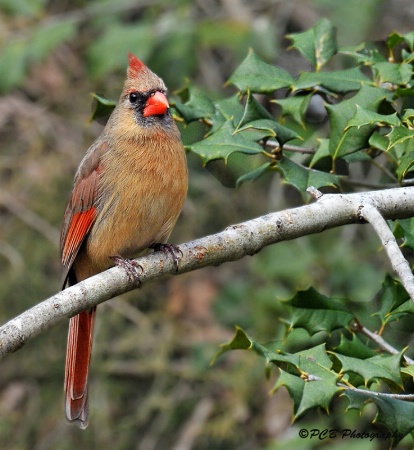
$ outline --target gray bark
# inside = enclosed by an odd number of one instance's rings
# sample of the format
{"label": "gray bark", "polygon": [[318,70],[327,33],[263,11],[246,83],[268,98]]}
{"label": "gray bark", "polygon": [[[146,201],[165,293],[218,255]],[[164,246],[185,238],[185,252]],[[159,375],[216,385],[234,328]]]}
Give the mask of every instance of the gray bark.
{"label": "gray bark", "polygon": [[[363,223],[368,220],[378,232],[378,227],[373,222],[379,217],[380,221],[414,217],[414,187],[407,187],[369,192],[350,194],[332,194],[320,196],[317,201],[311,204],[270,214],[242,223],[230,226],[223,231],[179,246],[182,253],[177,270],[170,255],[160,252],[153,253],[136,260],[142,268],[141,283],[143,284],[170,274],[183,273],[209,266],[240,259],[247,255],[253,255],[269,245],[352,223]],[[118,267],[114,267],[67,289],[38,304],[0,327],[0,357],[17,350],[23,346],[27,341],[64,318],[68,318],[120,294],[137,288],[139,284],[136,280],[130,280],[124,270]],[[399,262],[394,267],[409,293],[414,292],[414,285],[411,270],[407,271],[408,263],[401,264],[402,255],[398,255]],[[400,253],[395,243],[392,247],[395,259],[395,252]],[[400,266],[404,267],[403,273],[398,272]],[[375,209],[375,214],[370,213],[370,209]],[[388,241],[383,243],[385,247],[389,246]],[[388,240],[392,232],[386,233]]]}

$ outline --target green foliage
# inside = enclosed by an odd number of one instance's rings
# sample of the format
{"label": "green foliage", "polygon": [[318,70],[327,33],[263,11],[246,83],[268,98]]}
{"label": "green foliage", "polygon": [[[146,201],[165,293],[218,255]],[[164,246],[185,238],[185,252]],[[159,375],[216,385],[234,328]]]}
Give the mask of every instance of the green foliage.
{"label": "green foliage", "polygon": [[[374,185],[380,186],[384,183],[407,184],[414,164],[412,141],[414,134],[413,109],[404,106],[414,93],[411,86],[414,80],[412,34],[403,35],[393,34],[387,39],[388,53],[384,55],[373,44],[363,44],[355,48],[338,49],[334,27],[326,20],[322,20],[313,29],[289,36],[295,48],[315,67],[315,71],[303,71],[296,79],[283,69],[267,63],[251,50],[227,82],[237,89],[237,94],[215,101],[190,83],[178,93],[173,107],[177,118],[186,124],[203,123],[205,137],[187,145],[188,150],[200,156],[204,164],[221,159],[232,169],[231,157],[240,154],[261,159],[261,164],[239,176],[236,185],[256,180],[263,175],[278,171],[285,181],[304,194],[309,186],[344,190],[358,184],[358,179],[349,179],[354,165],[371,165],[381,168]],[[265,358],[267,363],[277,367],[278,374],[273,393],[285,386],[293,402],[294,419],[298,419],[314,408],[321,408],[328,412],[333,401],[342,395],[349,400],[348,410],[356,409],[362,412],[367,403],[373,403],[377,409],[375,422],[383,424],[393,435],[393,446],[414,430],[414,425],[406,418],[414,413],[412,403],[391,395],[409,391],[414,373],[405,365],[404,351],[389,356],[367,341],[358,326],[360,318],[348,300],[326,297],[312,288],[298,292],[282,305],[287,311],[285,336],[263,346],[239,327],[231,342],[222,346],[219,356],[231,350],[252,350]],[[414,312],[413,304],[402,286],[387,275],[376,299],[380,306],[368,308],[381,336],[388,331],[390,324]],[[396,222],[394,233],[407,246],[413,248],[413,221],[408,219]],[[322,122],[310,124],[310,106],[315,97],[323,98],[325,114]],[[348,57],[355,66],[333,71],[325,70],[334,58]],[[281,108],[279,121],[271,107],[274,102]],[[298,157],[302,148],[313,157]],[[307,129],[312,125],[312,139]],[[314,147],[308,147],[311,138]],[[362,318],[367,320],[366,311]]]}
{"label": "green foliage", "polygon": [[[377,408],[376,422],[385,425],[394,436],[393,444],[397,444],[406,435],[414,431],[414,422],[407,420],[407,414],[411,419],[414,412],[414,404],[389,393],[383,394],[377,390],[386,386],[392,393],[399,394],[405,391],[405,387],[412,382],[413,373],[406,368],[403,357],[404,351],[394,355],[377,353],[381,348],[375,348],[368,342],[360,341],[358,329],[352,325],[356,319],[346,306],[347,301],[333,298],[329,298],[311,288],[306,291],[301,291],[283,304],[289,312],[289,317],[286,321],[286,330],[284,338],[263,345],[248,335],[245,331],[238,327],[232,341],[223,345],[216,358],[230,351],[239,350],[252,350],[265,359],[267,364],[277,367],[277,380],[273,389],[274,393],[282,387],[286,388],[293,401],[293,411],[295,420],[310,410],[319,407],[329,412],[333,400],[343,394],[349,401],[348,409],[357,409],[362,411],[367,403],[374,403]],[[383,300],[382,314],[391,315],[398,305],[406,303],[407,295],[400,285],[387,277],[378,296]],[[294,332],[300,329],[306,330],[309,336],[323,333],[326,337],[335,334],[335,339],[324,339],[325,342],[315,346],[313,341],[297,337]],[[341,341],[340,345],[336,345],[339,336]],[[299,345],[301,350],[293,350]]]}
{"label": "green foliage", "polygon": [[[389,55],[381,55],[380,50],[367,43],[351,49],[338,49],[334,28],[328,20],[323,19],[311,30],[289,36],[293,43],[292,47],[300,51],[317,70],[303,71],[295,78],[283,69],[265,62],[251,50],[245,59],[230,77],[228,83],[238,88],[238,94],[227,99],[234,107],[225,116],[219,107],[220,101],[211,101],[205,95],[201,98],[191,85],[186,88],[187,102],[176,102],[177,112],[186,123],[201,119],[207,126],[207,138],[189,145],[188,149],[198,154],[206,164],[214,159],[228,160],[229,153],[239,152],[262,156],[263,164],[259,170],[242,175],[238,183],[256,178],[260,175],[274,171],[282,171],[285,181],[303,192],[308,186],[345,188],[351,163],[362,160],[380,166],[384,174],[378,182],[392,182],[397,185],[405,183],[413,167],[410,144],[413,134],[411,109],[404,109],[404,102],[412,93],[414,51],[410,47],[411,35],[391,35],[388,41]],[[312,139],[317,144],[308,149],[308,134],[305,126],[310,105],[315,97],[324,98],[324,120],[314,129]],[[275,102],[282,107],[281,117],[284,122],[284,129],[279,129],[271,123],[277,121],[271,111],[257,108],[256,93],[265,96],[265,101]],[[299,139],[302,147],[314,153],[313,166],[319,160],[324,159],[325,163],[310,170],[310,158],[298,159],[291,151],[290,141]],[[349,57],[347,68],[333,71],[324,70],[334,59],[338,60]],[[257,133],[264,118],[270,124],[267,128],[275,133]],[[238,133],[242,122],[243,130],[250,129],[250,133]],[[395,51],[399,51],[398,59],[393,56]],[[302,125],[302,129],[296,128],[295,123]],[[397,43],[404,48],[396,50]],[[239,118],[243,107],[243,119]]]}
{"label": "green foliage", "polygon": [[0,91],[4,92],[20,85],[26,77],[30,64],[41,62],[49,53],[61,44],[71,38],[76,34],[76,29],[74,21],[70,20],[54,23],[47,23],[42,27],[37,28],[23,36],[19,35],[6,41],[0,54],[0,70],[3,75],[0,81]]}
{"label": "green foliage", "polygon": [[[203,49],[220,46],[237,55],[248,46],[256,48],[264,56],[275,57],[275,45],[269,45],[269,36],[274,32],[267,18],[258,31],[247,21],[230,20],[224,17],[214,21],[214,27],[208,17],[195,22],[188,12],[191,6],[191,1],[187,0],[162,1],[151,7],[134,3],[129,0],[121,0],[115,3],[108,1],[95,0],[62,5],[62,13],[47,18],[49,5],[43,0],[1,0],[0,5],[0,12],[18,17],[18,26],[25,32],[4,32],[1,37],[0,54],[0,68],[2,75],[0,82],[0,92],[4,93],[22,85],[30,74],[31,68],[41,63],[57,49],[65,53],[65,47],[77,38],[83,43],[86,38],[89,42],[85,54],[90,76],[96,79],[103,79],[115,69],[124,69],[127,60],[126,56],[129,51],[136,52],[142,60],[152,63],[152,67],[165,73],[164,79],[169,86],[180,86],[183,78],[195,72],[196,67],[194,55]],[[139,20],[133,20],[136,12],[139,16]],[[85,23],[89,24],[85,31]]]}
{"label": "green foliage", "polygon": [[[321,189],[350,191],[355,187],[385,187],[412,184],[414,119],[412,81],[414,33],[392,33],[384,45],[367,43],[345,48],[338,43],[356,43],[366,38],[369,27],[379,30],[378,16],[386,2],[376,0],[337,2],[318,0],[302,2],[307,9],[318,3],[318,11],[330,11],[339,32],[324,18],[308,31],[290,34],[291,53],[278,51],[283,34],[299,26],[289,0],[278,2],[244,2],[242,10],[219,0],[215,9],[189,0],[145,2],[99,0],[49,3],[44,0],[4,0],[0,2],[1,39],[0,60],[0,92],[8,94],[2,101],[0,176],[2,181],[0,202],[6,192],[17,202],[0,204],[0,314],[2,323],[60,289],[60,267],[57,246],[60,224],[74,172],[88,145],[101,130],[98,125],[86,126],[91,89],[117,96],[124,76],[128,50],[134,52],[165,79],[187,149],[191,178],[188,205],[172,239],[175,243],[191,240],[275,208],[282,209],[302,202],[295,190],[303,194],[309,184]],[[400,284],[387,275],[380,292],[375,295],[387,269],[384,256],[368,227],[350,226],[267,248],[252,258],[187,277],[176,277],[103,305],[99,315],[91,371],[91,425],[85,432],[63,423],[62,390],[66,325],[58,326],[2,362],[0,373],[0,447],[10,449],[35,448],[167,448],[184,444],[199,449],[247,448],[256,450],[313,449],[329,443],[297,437],[296,427],[370,429],[374,410],[377,422],[404,435],[412,432],[412,403],[388,395],[412,392],[414,368],[404,361],[412,329],[412,303]],[[242,326],[232,347],[249,348],[264,356],[278,377],[265,384],[262,367],[255,358],[219,358],[219,365],[207,366],[219,340],[225,340],[236,322]],[[412,256],[414,229],[412,218],[391,225],[407,256]],[[95,108],[91,119],[103,124],[116,102],[94,94]],[[358,324],[375,331],[400,351],[390,356],[360,331]],[[379,442],[358,439],[358,448],[373,450]],[[354,448],[356,440],[335,440],[338,449]],[[227,186],[239,186],[233,191],[223,187],[210,176],[211,171]],[[292,409],[298,421],[287,434]],[[42,230],[40,217],[56,232]],[[189,440],[193,423],[197,430]]]}
{"label": "green foliage", "polygon": [[242,92],[250,91],[258,93],[272,93],[277,90],[283,88],[291,87],[294,82],[294,78],[289,73],[282,69],[266,63],[261,59],[251,50],[250,50],[246,58],[236,70],[227,83],[233,84]]}
{"label": "green foliage", "polygon": [[92,96],[94,100],[94,104],[91,116],[89,121],[96,121],[100,122],[102,120],[106,121],[109,117],[116,105],[116,102],[96,93],[93,93]]}
{"label": "green foliage", "polygon": [[[336,41],[335,30],[329,21],[321,20],[315,27],[304,32],[290,35],[292,47],[300,52],[315,68],[294,77],[282,69],[264,61],[251,50],[227,82],[237,89],[237,93],[221,100],[212,100],[190,84],[178,94],[179,98],[175,103],[175,113],[185,123],[199,122],[203,124],[205,137],[186,146],[190,151],[200,156],[204,164],[221,159],[231,168],[230,156],[238,153],[261,158],[261,164],[241,175],[236,184],[256,180],[266,173],[279,172],[284,180],[303,194],[309,186],[347,191],[360,184],[366,186],[366,180],[350,177],[356,167],[373,167],[379,169],[371,184],[375,187],[412,184],[411,176],[414,165],[412,139],[414,135],[412,102],[414,75],[412,33],[389,35],[386,51],[367,42],[357,47],[340,49]],[[397,331],[391,325],[414,313],[412,302],[399,282],[386,275],[381,291],[362,309],[349,300],[324,296],[313,288],[298,292],[288,301],[283,302],[285,330],[284,336],[262,345],[239,327],[232,341],[224,345],[217,356],[236,350],[252,350],[265,358],[267,364],[276,367],[277,377],[273,392],[285,386],[292,400],[295,420],[317,407],[329,412],[331,405],[341,397],[349,400],[348,410],[357,409],[362,413],[367,403],[373,403],[378,411],[374,422],[384,425],[393,435],[392,446],[414,431],[414,424],[408,419],[414,412],[410,397],[399,396],[412,391],[413,374],[404,357],[405,349],[391,355],[385,352],[380,340],[369,341],[361,323],[369,323],[381,337]],[[412,219],[396,222],[394,233],[404,244],[412,249],[414,232]],[[319,100],[321,120],[312,120],[311,104]],[[272,102],[280,106],[279,111],[272,108]],[[337,70],[342,61],[346,68]]]}
{"label": "green foliage", "polygon": [[298,49],[318,71],[337,53],[336,30],[334,26],[326,19],[322,19],[315,27],[306,31],[289,35],[288,36],[293,42],[292,47]]}
{"label": "green foliage", "polygon": [[304,328],[311,335],[315,334],[319,332],[328,330],[333,331],[338,328],[345,328],[353,318],[352,313],[349,312],[346,307],[337,300],[323,296],[314,289],[311,288],[306,291],[299,291],[292,299],[285,303],[286,306],[290,306],[291,310],[289,327],[292,328]]}

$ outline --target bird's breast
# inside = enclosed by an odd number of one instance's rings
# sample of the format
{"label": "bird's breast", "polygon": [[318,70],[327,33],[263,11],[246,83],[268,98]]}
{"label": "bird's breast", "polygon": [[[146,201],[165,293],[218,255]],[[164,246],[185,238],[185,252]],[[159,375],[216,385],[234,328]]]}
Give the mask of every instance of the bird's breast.
{"label": "bird's breast", "polygon": [[86,243],[86,253],[100,271],[114,264],[109,256],[120,256],[130,258],[139,256],[153,243],[166,242],[182,209],[186,197],[188,181],[186,158],[181,142],[164,141],[162,145],[153,145],[140,146],[129,144],[118,145],[115,151],[107,153],[103,159],[103,168],[99,185],[98,216]]}

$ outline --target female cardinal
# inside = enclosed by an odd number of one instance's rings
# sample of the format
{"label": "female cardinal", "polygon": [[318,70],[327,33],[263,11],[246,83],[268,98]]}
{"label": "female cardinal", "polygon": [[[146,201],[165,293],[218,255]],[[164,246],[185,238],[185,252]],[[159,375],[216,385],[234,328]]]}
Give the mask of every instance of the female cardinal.
{"label": "female cardinal", "polygon": [[[179,132],[172,118],[163,81],[143,64],[136,56],[129,54],[129,64],[127,76],[119,102],[108,121],[101,135],[89,148],[75,175],[73,192],[65,213],[60,245],[65,278],[64,284],[72,285],[117,264],[126,263],[128,258],[136,257],[158,244],[167,240],[182,209],[187,193],[188,177],[185,153]],[[88,425],[88,373],[91,354],[96,307],[70,319],[65,372],[65,401],[67,418],[84,428]]]}

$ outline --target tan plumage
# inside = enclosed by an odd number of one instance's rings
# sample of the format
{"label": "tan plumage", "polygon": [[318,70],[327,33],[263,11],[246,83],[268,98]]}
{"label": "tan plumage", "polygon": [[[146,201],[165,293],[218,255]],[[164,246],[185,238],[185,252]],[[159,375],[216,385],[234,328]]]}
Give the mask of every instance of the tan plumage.
{"label": "tan plumage", "polygon": [[[188,180],[186,158],[179,132],[171,116],[165,95],[166,89],[164,83],[141,62],[131,54],[128,74],[119,103],[113,112],[102,134],[89,149],[81,163],[76,174],[72,196],[66,210],[61,237],[62,261],[65,268],[65,278],[71,285],[115,265],[111,257],[134,258],[145,252],[154,244],[166,242],[182,209],[186,197]],[[92,344],[95,309],[81,314],[70,320],[65,382],[66,402],[66,413],[69,420],[78,422],[82,428],[88,424],[88,404],[87,381]]]}

